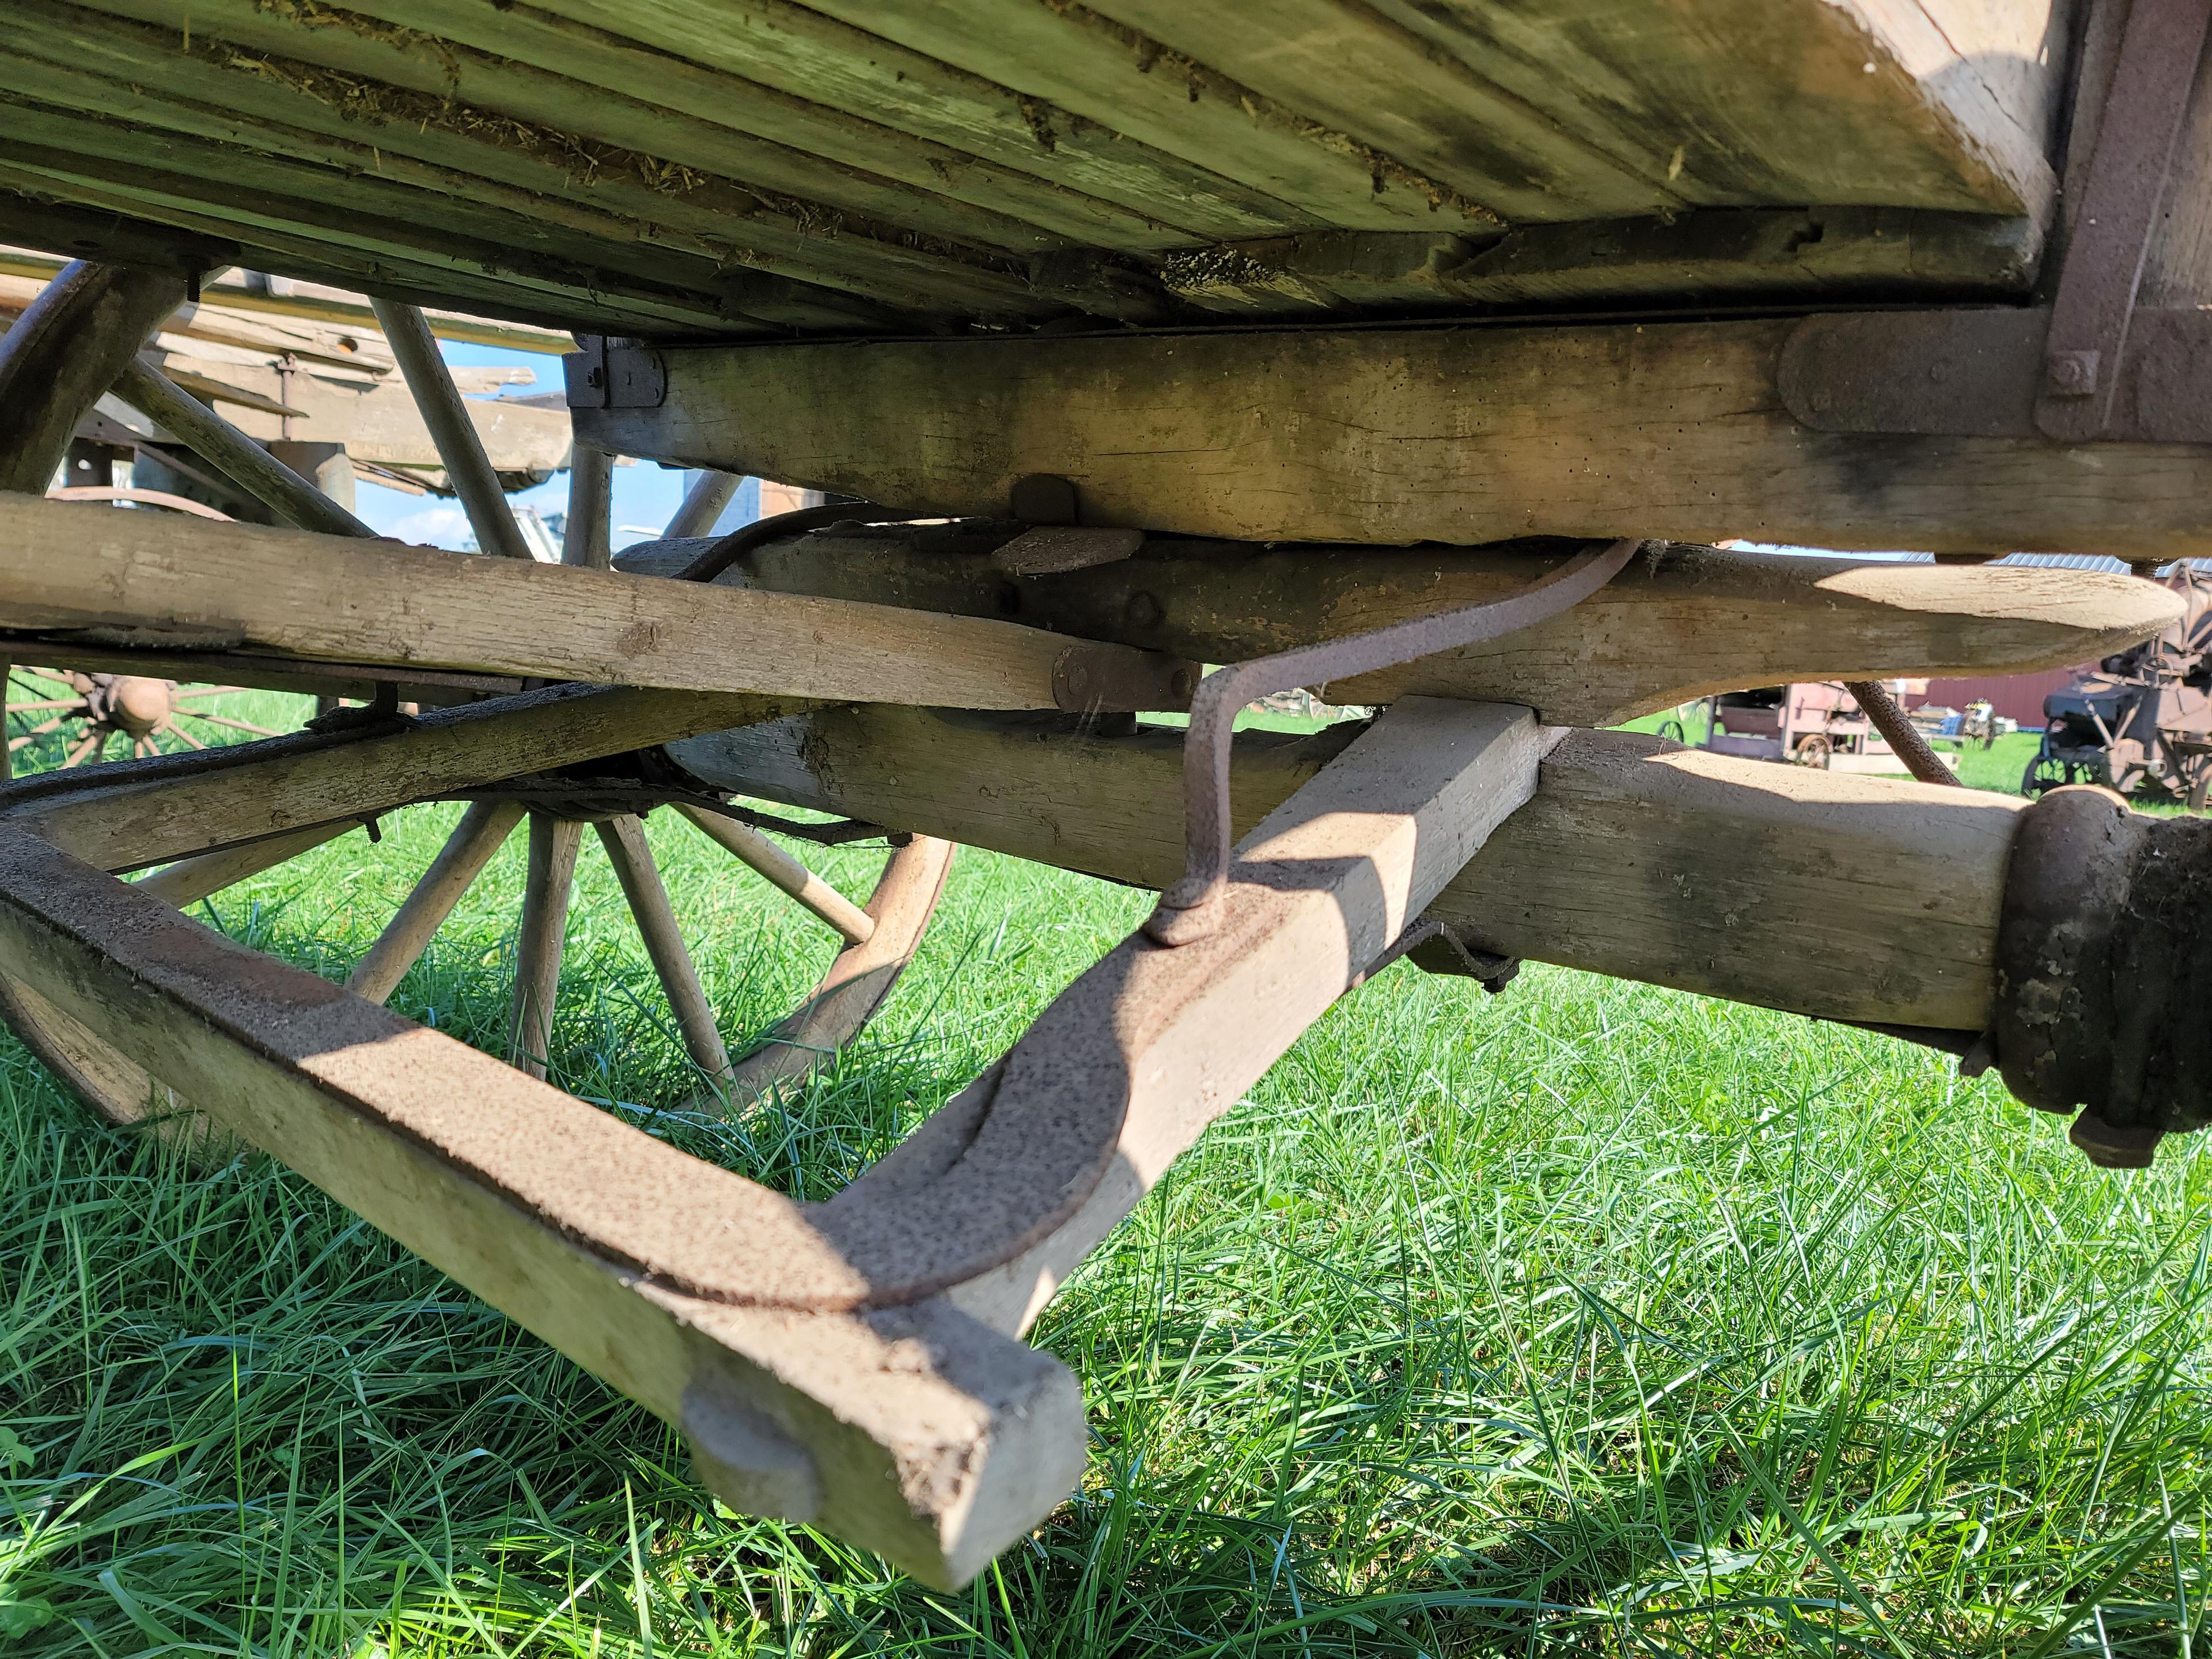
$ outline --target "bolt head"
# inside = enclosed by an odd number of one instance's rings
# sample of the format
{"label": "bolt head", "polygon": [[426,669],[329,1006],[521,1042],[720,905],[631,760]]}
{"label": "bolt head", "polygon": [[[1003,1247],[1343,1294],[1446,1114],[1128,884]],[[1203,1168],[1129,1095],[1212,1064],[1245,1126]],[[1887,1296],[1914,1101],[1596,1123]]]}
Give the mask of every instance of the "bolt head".
{"label": "bolt head", "polygon": [[2051,392],[2064,396],[2089,396],[2098,390],[2100,371],[2099,353],[2094,350],[2061,350],[2050,353],[2047,362],[2047,383]]}

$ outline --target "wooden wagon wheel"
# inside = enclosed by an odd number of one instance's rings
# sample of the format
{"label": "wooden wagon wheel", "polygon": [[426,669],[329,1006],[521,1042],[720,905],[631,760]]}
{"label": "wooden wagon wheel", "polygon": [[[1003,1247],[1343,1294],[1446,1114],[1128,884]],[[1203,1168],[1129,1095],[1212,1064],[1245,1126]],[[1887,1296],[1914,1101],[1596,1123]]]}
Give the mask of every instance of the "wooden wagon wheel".
{"label": "wooden wagon wheel", "polygon": [[[530,869],[519,922],[507,1055],[522,1071],[545,1077],[571,884],[586,825],[595,830],[613,867],[701,1082],[702,1103],[743,1107],[776,1085],[811,1073],[857,1036],[881,1008],[922,939],[951,866],[954,843],[917,835],[894,847],[866,905],[855,905],[753,828],[695,805],[678,808],[686,818],[838,933],[841,947],[812,992],[748,1053],[732,1060],[635,812],[591,814],[526,807],[509,798],[472,802],[440,853],[346,981],[349,989],[379,1004],[387,1000],[503,842],[527,818]],[[0,975],[0,1018],[89,1107],[118,1125],[190,1110],[136,1063],[27,988]],[[345,821],[179,862],[140,880],[141,888],[182,908],[297,856],[356,826]]]}

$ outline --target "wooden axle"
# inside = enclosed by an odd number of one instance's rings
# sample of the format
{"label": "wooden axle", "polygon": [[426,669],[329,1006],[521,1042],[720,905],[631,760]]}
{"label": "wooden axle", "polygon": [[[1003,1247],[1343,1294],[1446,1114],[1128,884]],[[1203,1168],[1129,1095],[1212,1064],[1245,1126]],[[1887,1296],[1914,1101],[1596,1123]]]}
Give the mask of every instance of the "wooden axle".
{"label": "wooden axle", "polygon": [[1608,539],[1618,535],[1975,553],[2095,550],[2149,561],[2212,552],[2212,447],[1838,434],[1802,427],[1784,407],[1777,373],[1792,319],[1532,327],[1443,327],[668,349],[667,393],[656,407],[575,410],[578,441],[671,463],[757,473],[919,512],[958,515],[1002,513],[1016,479],[1056,473],[1078,486],[1084,523],[1252,540],[1483,543],[1534,533]]}
{"label": "wooden axle", "polygon": [[[2011,797],[1732,759],[1635,734],[1575,731],[1544,761],[1535,796],[1496,832],[1430,908],[1481,949],[1831,1018],[1979,1031],[1988,1019],[1998,907],[2011,829],[2025,804]],[[1145,727],[1132,738],[1085,735],[1069,720],[939,715],[911,709],[834,708],[672,744],[671,753],[714,787],[905,828],[1157,890],[1181,873],[1183,854],[1181,732]],[[1240,834],[1289,797],[1351,740],[1352,727],[1304,736],[1255,732],[1238,736],[1231,798]]]}

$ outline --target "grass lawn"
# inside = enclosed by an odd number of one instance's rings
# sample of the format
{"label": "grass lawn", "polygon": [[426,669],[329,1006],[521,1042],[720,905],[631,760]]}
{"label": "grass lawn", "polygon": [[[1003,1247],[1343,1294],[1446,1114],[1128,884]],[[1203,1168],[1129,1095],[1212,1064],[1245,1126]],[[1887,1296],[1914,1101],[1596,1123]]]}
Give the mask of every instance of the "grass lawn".
{"label": "grass lawn", "polygon": [[[393,1659],[404,1655],[1873,1654],[2185,1654],[2211,1587],[2206,1158],[2172,1142],[2147,1176],[2100,1173],[2066,1148],[2063,1128],[1929,1053],[1844,1028],[1538,967],[1496,999],[1400,964],[1340,1003],[1082,1269],[1033,1334],[1084,1378],[1095,1440],[1083,1490],[968,1592],[936,1595],[808,1530],[732,1516],[692,1485],[675,1435],[275,1164],[251,1156],[209,1170],[91,1121],[11,1044],[1,1047],[0,1480],[12,1527],[0,1553],[0,1656],[175,1653]],[[791,1192],[826,1194],[969,1079],[1146,908],[1146,896],[969,850],[896,1002],[839,1071],[786,1110],[739,1126],[678,1115],[687,1066],[604,859],[587,843],[556,1035],[556,1079],[699,1152]],[[680,822],[656,814],[653,841],[732,1046],[787,1008],[830,956],[828,936]],[[334,976],[374,938],[459,811],[430,806],[389,818],[380,848],[353,835],[214,902],[228,932]],[[471,1041],[500,1030],[523,869],[520,837],[501,854],[393,1003]],[[882,853],[850,848],[811,860],[861,895]]]}

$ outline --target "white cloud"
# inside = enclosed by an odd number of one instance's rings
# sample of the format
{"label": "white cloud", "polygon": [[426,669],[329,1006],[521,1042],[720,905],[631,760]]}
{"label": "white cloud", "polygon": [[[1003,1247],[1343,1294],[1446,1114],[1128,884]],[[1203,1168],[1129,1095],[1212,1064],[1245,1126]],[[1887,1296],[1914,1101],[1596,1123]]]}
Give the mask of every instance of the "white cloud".
{"label": "white cloud", "polygon": [[385,531],[386,534],[408,543],[459,550],[465,545],[471,534],[465,512],[456,504],[444,503],[421,508],[400,518]]}

